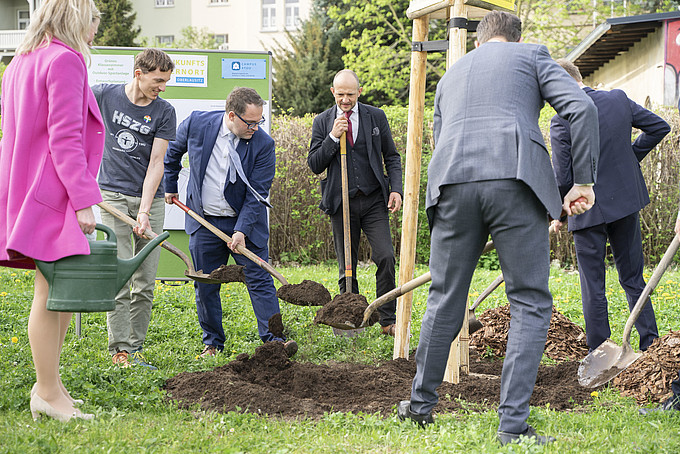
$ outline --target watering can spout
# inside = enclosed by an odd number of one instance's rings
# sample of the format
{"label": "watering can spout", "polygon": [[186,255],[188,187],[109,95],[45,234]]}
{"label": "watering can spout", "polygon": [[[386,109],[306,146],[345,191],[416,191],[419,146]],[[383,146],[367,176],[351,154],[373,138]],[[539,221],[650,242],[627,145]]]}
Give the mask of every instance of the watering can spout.
{"label": "watering can spout", "polygon": [[129,279],[151,252],[165,240],[169,237],[169,232],[166,231],[156,237],[150,242],[135,256],[129,259],[118,259],[117,280],[117,289],[119,290],[125,286]]}

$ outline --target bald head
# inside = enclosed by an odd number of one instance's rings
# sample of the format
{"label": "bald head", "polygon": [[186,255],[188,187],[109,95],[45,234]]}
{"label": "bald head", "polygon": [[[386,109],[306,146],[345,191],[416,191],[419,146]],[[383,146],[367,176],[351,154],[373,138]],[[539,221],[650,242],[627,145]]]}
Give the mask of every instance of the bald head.
{"label": "bald head", "polygon": [[336,74],[333,80],[333,84],[331,90],[335,98],[336,104],[343,112],[347,112],[353,109],[357,102],[362,89],[360,85],[358,77],[354,71],[347,69],[343,69]]}

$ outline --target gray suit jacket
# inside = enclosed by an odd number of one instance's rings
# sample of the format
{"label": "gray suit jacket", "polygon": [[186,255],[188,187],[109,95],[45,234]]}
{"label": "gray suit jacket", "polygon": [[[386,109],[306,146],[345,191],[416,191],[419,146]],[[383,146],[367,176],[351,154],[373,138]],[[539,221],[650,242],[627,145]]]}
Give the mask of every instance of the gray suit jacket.
{"label": "gray suit jacket", "polygon": [[562,203],[551,165],[551,161],[538,125],[539,113],[547,100],[562,117],[571,123],[574,182],[581,184],[594,183],[599,152],[599,136],[597,110],[593,103],[577,84],[550,56],[546,46],[519,43],[487,42],[463,57],[448,70],[438,84],[435,98],[434,131],[435,148],[428,170],[429,175],[426,201],[428,213],[437,203],[443,185],[487,180],[514,179],[522,181],[529,186],[553,218],[559,219]]}

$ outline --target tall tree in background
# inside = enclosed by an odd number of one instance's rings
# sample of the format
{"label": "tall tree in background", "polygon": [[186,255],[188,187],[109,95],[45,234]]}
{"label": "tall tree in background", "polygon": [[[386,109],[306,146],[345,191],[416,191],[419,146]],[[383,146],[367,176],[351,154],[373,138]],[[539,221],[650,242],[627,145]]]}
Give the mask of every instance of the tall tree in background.
{"label": "tall tree in background", "polygon": [[274,72],[273,93],[274,103],[277,109],[297,116],[301,116],[307,113],[317,113],[321,112],[333,104],[333,98],[329,88],[334,74],[339,69],[331,67],[332,54],[338,50],[332,48],[324,32],[320,18],[313,15],[309,20],[304,22],[298,32],[288,34],[288,46],[284,47],[279,42],[274,50],[273,66]]}
{"label": "tall tree in background", "polygon": [[94,45],[101,46],[110,46],[133,47],[137,45],[136,40],[141,30],[140,27],[135,27],[134,22],[137,14],[133,11],[131,0],[95,0],[95,3],[99,9],[102,15],[99,29],[94,41]]}
{"label": "tall tree in background", "polygon": [[[409,0],[373,0],[369,2],[356,2],[352,0],[343,0],[337,5],[331,6],[328,11],[329,17],[337,23],[340,30],[349,31],[348,35],[342,42],[345,52],[343,59],[346,67],[354,70],[362,81],[363,90],[362,97],[369,103],[375,105],[406,105],[408,101],[410,70],[412,27],[412,21],[405,15],[409,4]],[[427,61],[427,90],[429,96],[433,96],[434,86],[444,73],[445,67],[445,53],[429,53]],[[433,20],[430,24],[429,40],[442,39],[445,35],[445,25],[440,21]]]}

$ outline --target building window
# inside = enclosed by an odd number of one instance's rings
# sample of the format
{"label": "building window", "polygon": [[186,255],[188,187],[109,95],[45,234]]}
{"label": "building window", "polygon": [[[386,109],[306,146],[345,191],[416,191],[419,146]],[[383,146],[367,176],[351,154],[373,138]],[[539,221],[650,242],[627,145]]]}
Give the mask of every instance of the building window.
{"label": "building window", "polygon": [[218,45],[227,44],[228,44],[228,34],[214,34],[213,37],[215,41]]}
{"label": "building window", "polygon": [[276,30],[276,9],[275,0],[262,0],[262,30]]}
{"label": "building window", "polygon": [[154,38],[156,38],[157,45],[161,46],[165,46],[172,45],[174,41],[174,35],[158,35]]}
{"label": "building window", "polygon": [[228,3],[228,0],[210,0],[210,5],[224,5]]}
{"label": "building window", "polygon": [[300,21],[299,12],[300,14],[299,0],[285,0],[285,23],[287,29],[295,29],[299,27]]}
{"label": "building window", "polygon": [[155,6],[158,7],[174,7],[174,0],[155,0]]}
{"label": "building window", "polygon": [[24,30],[28,27],[30,20],[30,14],[28,10],[20,10],[18,11],[17,12],[17,29],[20,30]]}

